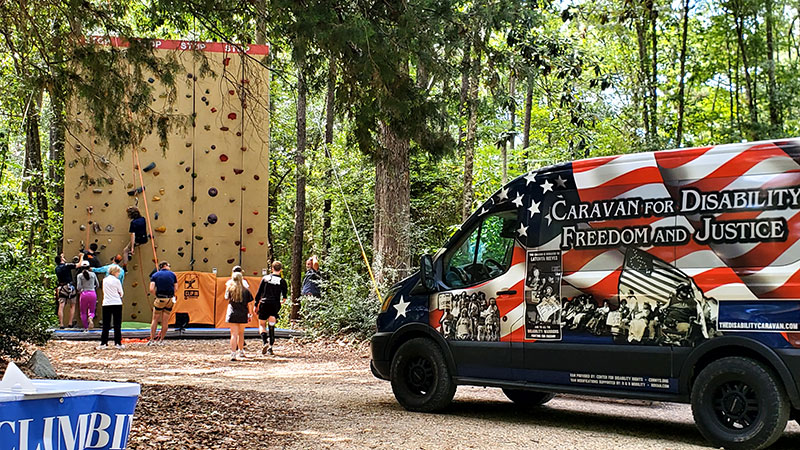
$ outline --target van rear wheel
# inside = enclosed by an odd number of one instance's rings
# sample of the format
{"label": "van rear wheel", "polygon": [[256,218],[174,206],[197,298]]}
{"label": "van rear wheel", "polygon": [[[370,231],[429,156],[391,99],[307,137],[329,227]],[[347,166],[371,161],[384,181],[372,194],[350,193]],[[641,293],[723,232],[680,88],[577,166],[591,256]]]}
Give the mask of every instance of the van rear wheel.
{"label": "van rear wheel", "polygon": [[442,352],[438,345],[429,339],[423,338],[415,338],[401,345],[393,357],[390,372],[392,390],[399,403],[409,411],[432,412],[443,409],[449,405],[455,393],[456,385],[452,380]]}
{"label": "van rear wheel", "polygon": [[759,362],[744,357],[726,357],[711,363],[699,373],[692,388],[691,403],[695,422],[702,435],[715,446],[730,449],[760,449],[769,446],[779,438],[785,429],[790,412],[790,405],[780,380],[772,371]]}
{"label": "van rear wheel", "polygon": [[502,391],[511,401],[518,405],[525,407],[537,407],[545,404],[554,398],[555,394],[546,392],[517,389],[509,389],[503,388]]}

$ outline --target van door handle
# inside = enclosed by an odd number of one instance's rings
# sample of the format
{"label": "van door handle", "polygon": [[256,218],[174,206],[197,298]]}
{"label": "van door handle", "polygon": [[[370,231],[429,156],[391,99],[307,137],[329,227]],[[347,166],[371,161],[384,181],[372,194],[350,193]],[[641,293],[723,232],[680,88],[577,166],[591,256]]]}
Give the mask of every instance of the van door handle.
{"label": "van door handle", "polygon": [[514,295],[518,292],[515,290],[502,290],[502,291],[495,292],[497,296],[506,295]]}

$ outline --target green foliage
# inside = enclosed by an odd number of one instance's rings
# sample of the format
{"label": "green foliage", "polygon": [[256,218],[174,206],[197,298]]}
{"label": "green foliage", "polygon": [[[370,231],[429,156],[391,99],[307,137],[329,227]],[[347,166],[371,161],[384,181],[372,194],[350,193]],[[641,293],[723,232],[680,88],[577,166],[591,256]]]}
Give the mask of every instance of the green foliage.
{"label": "green foliage", "polygon": [[43,344],[50,338],[51,334],[47,329],[55,324],[54,313],[54,294],[49,289],[45,288],[42,282],[42,273],[36,271],[37,266],[17,265],[19,266],[5,266],[0,272],[0,359],[10,358],[17,359],[24,355],[26,344]]}

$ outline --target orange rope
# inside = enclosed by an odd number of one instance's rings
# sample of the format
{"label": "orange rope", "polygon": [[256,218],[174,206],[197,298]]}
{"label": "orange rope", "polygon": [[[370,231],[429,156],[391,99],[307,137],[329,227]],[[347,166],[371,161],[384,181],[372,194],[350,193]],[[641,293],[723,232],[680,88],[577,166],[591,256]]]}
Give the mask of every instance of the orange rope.
{"label": "orange rope", "polygon": [[145,216],[148,229],[150,236],[151,245],[154,257],[153,260],[157,268],[158,265],[158,261],[156,249],[155,244],[155,235],[154,235],[150,218],[147,199],[147,195],[145,192],[145,186],[143,180],[142,170],[138,154],[138,150],[134,147],[134,152],[135,164],[138,170],[140,183],[141,184],[144,203],[145,209]]}

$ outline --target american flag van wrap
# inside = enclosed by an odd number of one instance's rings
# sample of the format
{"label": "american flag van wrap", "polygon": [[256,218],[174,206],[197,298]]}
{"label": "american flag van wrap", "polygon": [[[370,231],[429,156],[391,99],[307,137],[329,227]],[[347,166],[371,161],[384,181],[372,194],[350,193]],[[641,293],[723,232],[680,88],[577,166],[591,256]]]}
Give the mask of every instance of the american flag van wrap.
{"label": "american flag van wrap", "polygon": [[[686,346],[729,333],[747,334],[774,347],[788,346],[788,334],[799,331],[800,317],[800,140],[782,140],[596,158],[557,165],[531,172],[508,183],[482,204],[464,226],[478,226],[496,216],[505,221],[496,227],[501,238],[513,236],[506,260],[499,264],[493,259],[486,272],[497,264],[499,275],[475,285],[440,290],[428,297],[428,323],[447,339],[521,342],[560,341]],[[465,276],[445,252],[442,278],[447,286],[448,269],[456,280]],[[761,314],[747,313],[757,303]]]}

